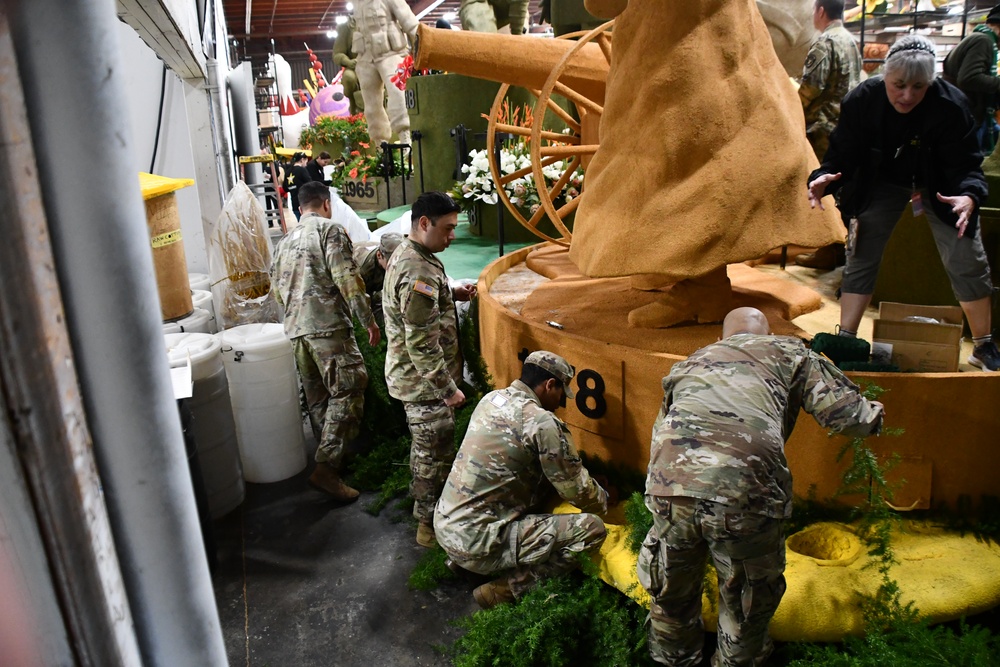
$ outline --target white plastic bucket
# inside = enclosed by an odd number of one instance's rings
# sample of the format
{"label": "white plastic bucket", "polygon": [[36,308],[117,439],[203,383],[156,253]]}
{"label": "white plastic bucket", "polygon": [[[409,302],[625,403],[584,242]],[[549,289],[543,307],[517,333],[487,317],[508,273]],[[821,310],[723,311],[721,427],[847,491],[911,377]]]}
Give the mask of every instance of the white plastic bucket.
{"label": "white plastic bucket", "polygon": [[245,499],[245,487],[228,382],[221,353],[222,342],[213,335],[202,333],[168,333],[164,337],[171,368],[185,365],[189,356],[192,364],[193,396],[187,401],[193,417],[192,429],[211,516],[214,520],[237,508]]}
{"label": "white plastic bucket", "polygon": [[163,324],[163,334],[184,333],[197,333],[214,334],[213,326],[214,320],[211,313],[203,309],[196,308],[190,315],[175,321]]}
{"label": "white plastic bucket", "polygon": [[295,475],[306,467],[302,421],[299,404],[296,371],[290,342],[279,323],[240,325],[217,334],[222,343],[222,354],[229,385],[245,479],[250,482],[261,483],[276,482]]}
{"label": "white plastic bucket", "polygon": [[208,290],[192,290],[192,302],[195,309],[203,309],[210,313],[209,332],[215,334],[218,330],[217,319],[215,314],[214,303],[212,296],[212,292]]}
{"label": "white plastic bucket", "polygon": [[202,273],[189,273],[190,290],[194,291],[197,290],[210,290],[211,288],[210,278],[208,274]]}

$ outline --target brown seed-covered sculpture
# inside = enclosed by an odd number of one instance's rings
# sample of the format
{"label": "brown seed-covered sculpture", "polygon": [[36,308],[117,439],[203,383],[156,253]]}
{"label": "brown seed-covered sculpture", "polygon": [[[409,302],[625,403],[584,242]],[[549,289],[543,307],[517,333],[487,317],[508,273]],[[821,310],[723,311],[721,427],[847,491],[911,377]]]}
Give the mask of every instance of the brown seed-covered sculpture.
{"label": "brown seed-covered sculpture", "polygon": [[[632,326],[668,326],[685,320],[716,321],[730,308],[725,265],[758,257],[787,243],[815,247],[843,239],[843,227],[832,210],[810,209],[803,195],[804,179],[816,162],[805,138],[801,108],[793,88],[775,54],[767,30],[752,0],[630,0],[617,18],[600,135],[601,146],[587,170],[584,195],[575,220],[570,257],[584,274],[595,277],[647,275],[634,280],[637,289],[664,289],[664,299],[630,315]],[[588,11],[606,17],[625,4],[622,0],[587,0]]]}

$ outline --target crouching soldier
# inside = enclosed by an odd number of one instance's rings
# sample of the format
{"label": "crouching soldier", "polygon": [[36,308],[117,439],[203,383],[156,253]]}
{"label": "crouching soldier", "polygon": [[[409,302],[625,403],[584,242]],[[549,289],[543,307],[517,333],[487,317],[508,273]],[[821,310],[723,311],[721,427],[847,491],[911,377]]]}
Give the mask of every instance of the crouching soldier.
{"label": "crouching soldier", "polygon": [[[487,394],[477,406],[436,509],[434,527],[438,542],[455,564],[475,573],[502,576],[475,589],[474,598],[483,609],[518,598],[540,579],[575,569],[578,555],[598,549],[606,537],[605,525],[597,515],[607,511],[607,492],[587,473],[564,423],[553,414],[566,397],[574,396],[569,385],[575,371],[569,363],[554,353],[539,351],[527,356],[520,379],[507,388]],[[540,507],[553,489],[564,499],[584,511],[580,514],[539,514]]]}

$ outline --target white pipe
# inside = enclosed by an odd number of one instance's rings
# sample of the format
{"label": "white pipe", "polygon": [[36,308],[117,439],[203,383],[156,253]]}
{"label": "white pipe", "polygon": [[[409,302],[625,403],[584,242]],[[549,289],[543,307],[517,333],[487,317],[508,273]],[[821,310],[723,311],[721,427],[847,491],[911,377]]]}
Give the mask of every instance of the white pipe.
{"label": "white pipe", "polygon": [[118,18],[113,0],[25,0],[9,3],[18,65],[25,90],[32,135],[68,325],[120,563],[145,665],[223,665],[227,662],[195,506],[180,427],[165,360],[152,260],[129,128],[124,125],[122,108],[126,95],[116,35]]}

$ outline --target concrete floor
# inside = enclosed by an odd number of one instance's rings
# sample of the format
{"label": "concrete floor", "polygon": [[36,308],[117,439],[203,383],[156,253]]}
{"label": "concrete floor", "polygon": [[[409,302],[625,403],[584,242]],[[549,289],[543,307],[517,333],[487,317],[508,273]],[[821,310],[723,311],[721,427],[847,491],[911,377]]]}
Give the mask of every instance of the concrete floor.
{"label": "concrete floor", "polygon": [[426,550],[415,544],[415,527],[390,506],[376,518],[363,510],[374,494],[365,494],[354,504],[340,506],[306,484],[308,470],[286,481],[266,485],[248,484],[246,502],[215,525],[218,561],[213,580],[230,665],[280,666],[333,665],[340,667],[368,667],[451,664],[438,648],[454,641],[461,632],[450,623],[479,609],[471,596],[471,583],[447,583],[431,593],[408,590],[406,582],[415,564]]}

